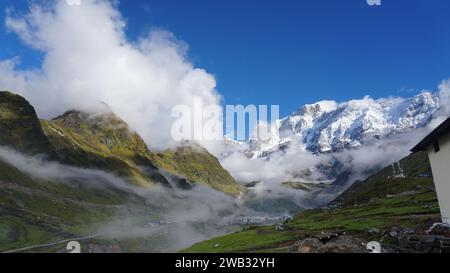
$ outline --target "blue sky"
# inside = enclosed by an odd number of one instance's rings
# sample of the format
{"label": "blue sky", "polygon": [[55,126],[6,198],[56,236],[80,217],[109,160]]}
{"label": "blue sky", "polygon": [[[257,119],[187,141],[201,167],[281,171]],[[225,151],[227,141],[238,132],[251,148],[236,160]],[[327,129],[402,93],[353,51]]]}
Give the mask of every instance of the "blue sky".
{"label": "blue sky", "polygon": [[[189,45],[189,59],[197,66],[205,69],[216,76],[218,91],[224,96],[226,104],[279,104],[282,116],[289,114],[303,104],[325,99],[343,101],[368,95],[375,98],[387,96],[410,96],[422,89],[435,89],[440,81],[450,77],[450,0],[382,0],[382,5],[375,7],[367,5],[365,0],[311,0],[307,1],[231,0],[192,0],[188,1],[174,0],[122,0],[118,7],[128,22],[127,33],[130,40],[135,40],[150,29],[159,28],[169,30]],[[42,56],[23,45],[15,35],[7,32],[2,21],[0,29],[0,60],[20,56],[24,67],[39,66]],[[29,1],[1,0],[0,5],[3,22],[6,9],[12,7],[17,11],[26,10]]]}

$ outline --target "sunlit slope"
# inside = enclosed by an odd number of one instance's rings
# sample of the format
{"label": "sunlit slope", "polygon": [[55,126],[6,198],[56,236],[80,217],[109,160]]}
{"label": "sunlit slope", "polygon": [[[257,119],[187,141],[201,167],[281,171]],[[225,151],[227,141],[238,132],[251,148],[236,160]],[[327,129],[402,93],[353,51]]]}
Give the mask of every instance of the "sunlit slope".
{"label": "sunlit slope", "polygon": [[42,120],[41,123],[45,133],[63,162],[67,164],[88,168],[96,168],[112,172],[122,177],[131,180],[134,184],[142,186],[148,186],[157,183],[167,184],[167,182],[150,160],[151,154],[141,137],[136,133],[130,131],[127,124],[111,112],[96,114],[92,114],[76,111],[70,111],[50,121]]}
{"label": "sunlit slope", "polygon": [[168,183],[160,173],[158,169],[162,169],[173,175],[186,178],[189,182],[203,184],[228,194],[239,195],[239,185],[227,171],[221,166],[219,161],[205,149],[193,144],[179,147],[156,154],[151,152],[143,140],[136,132],[132,132],[126,123],[111,112],[93,115],[77,111],[70,111],[50,121],[41,121],[44,131],[49,138],[62,160],[67,163],[85,167],[96,167],[112,171],[120,175],[132,177],[138,185],[155,182],[162,183],[168,186]]}

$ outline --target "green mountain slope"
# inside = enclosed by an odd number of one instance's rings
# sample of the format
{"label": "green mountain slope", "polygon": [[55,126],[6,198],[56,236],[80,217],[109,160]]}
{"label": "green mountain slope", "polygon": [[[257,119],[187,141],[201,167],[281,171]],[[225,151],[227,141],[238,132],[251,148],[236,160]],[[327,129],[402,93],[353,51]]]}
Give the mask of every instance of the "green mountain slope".
{"label": "green mountain slope", "polygon": [[56,155],[50,143],[44,134],[42,130],[34,108],[22,97],[6,91],[2,91],[0,94],[0,146],[7,146],[23,153],[31,155],[40,154],[44,154],[55,160]]}
{"label": "green mountain slope", "polygon": [[122,177],[127,178],[137,185],[144,186],[149,186],[155,183],[167,184],[167,182],[150,160],[152,156],[146,145],[139,135],[130,131],[127,124],[111,112],[94,115],[76,111],[70,111],[50,121],[42,120],[41,124],[44,131],[63,163],[88,168],[95,168],[109,171]]}
{"label": "green mountain slope", "polygon": [[[376,240],[382,241],[384,247],[399,247],[399,239],[387,235],[392,228],[410,228],[416,233],[421,233],[433,222],[440,221],[440,213],[432,177],[429,177],[430,167],[426,153],[419,153],[408,156],[399,162],[405,173],[405,178],[392,178],[393,172],[392,166],[387,167],[363,181],[357,182],[342,194],[326,208],[307,210],[296,215],[292,221],[287,222],[282,230],[277,229],[273,226],[263,227],[250,227],[243,231],[198,243],[182,252],[286,252],[296,241],[312,237],[320,237],[324,234],[346,233],[368,241]],[[380,232],[370,232],[376,229]]]}
{"label": "green mountain slope", "polygon": [[240,186],[230,174],[223,168],[218,160],[205,149],[195,144],[190,143],[175,149],[165,151],[157,154],[153,158],[155,165],[173,174],[185,177],[189,181],[206,185],[212,188],[226,193],[235,196],[239,195],[240,191]]}
{"label": "green mountain slope", "polygon": [[386,167],[380,171],[363,181],[357,181],[337,198],[333,203],[339,204],[342,206],[352,206],[359,203],[366,203],[377,198],[384,198],[388,195],[393,195],[408,191],[414,191],[424,189],[434,190],[434,185],[431,176],[431,168],[427,154],[423,152],[419,152],[408,156],[400,161],[400,165],[404,172],[405,178],[395,178],[393,175],[393,166]]}
{"label": "green mountain slope", "polygon": [[52,246],[39,246],[39,245],[58,242],[69,239],[82,238],[82,252],[135,252],[156,251],[167,244],[168,235],[165,230],[153,230],[146,223],[164,219],[164,211],[147,202],[145,198],[128,191],[124,191],[96,179],[92,181],[83,181],[78,178],[59,180],[52,180],[37,178],[22,171],[9,164],[0,158],[0,252],[16,250],[26,247],[33,247],[19,252],[64,252],[67,242],[57,243]]}
{"label": "green mountain slope", "polygon": [[52,242],[68,238],[72,238],[91,234],[92,225],[106,222],[115,212],[114,207],[124,203],[126,199],[125,195],[110,191],[86,187],[76,181],[59,182],[55,181],[43,181],[32,177],[0,159],[0,252],[31,245]]}
{"label": "green mountain slope", "polygon": [[147,185],[155,182],[170,185],[157,169],[162,169],[173,175],[186,178],[189,182],[203,184],[231,195],[239,195],[239,185],[221,165],[219,161],[205,149],[195,145],[183,146],[156,154],[150,152],[142,138],[136,133],[131,131],[126,123],[110,111],[99,114],[89,114],[77,111],[70,111],[50,121],[41,120],[43,129],[59,156],[65,163],[83,167],[104,169],[115,173],[123,177],[130,177],[138,185]]}

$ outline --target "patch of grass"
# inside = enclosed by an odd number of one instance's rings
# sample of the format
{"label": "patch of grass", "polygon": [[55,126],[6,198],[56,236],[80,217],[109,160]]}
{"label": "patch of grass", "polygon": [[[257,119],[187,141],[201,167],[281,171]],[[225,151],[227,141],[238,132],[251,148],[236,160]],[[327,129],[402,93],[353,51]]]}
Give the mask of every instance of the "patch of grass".
{"label": "patch of grass", "polygon": [[289,231],[276,231],[274,227],[257,227],[249,230],[227,235],[198,243],[189,248],[181,251],[187,253],[202,253],[206,252],[210,253],[237,252],[246,252],[258,249],[260,249],[294,240],[296,236],[295,232]]}
{"label": "patch of grass", "polygon": [[35,222],[31,222],[25,218],[7,215],[0,215],[0,251],[5,251],[14,249],[19,248],[37,243],[41,243],[50,242],[58,237],[57,233],[49,227],[44,224],[40,224]]}
{"label": "patch of grass", "polygon": [[408,156],[399,162],[402,167],[406,176],[405,178],[392,178],[393,172],[392,166],[388,166],[363,181],[357,181],[335,200],[345,206],[352,206],[356,204],[366,203],[375,198],[385,199],[387,195],[396,195],[408,191],[434,191],[434,185],[432,177],[420,177],[421,174],[431,174],[430,166],[427,154],[424,152],[420,152]]}

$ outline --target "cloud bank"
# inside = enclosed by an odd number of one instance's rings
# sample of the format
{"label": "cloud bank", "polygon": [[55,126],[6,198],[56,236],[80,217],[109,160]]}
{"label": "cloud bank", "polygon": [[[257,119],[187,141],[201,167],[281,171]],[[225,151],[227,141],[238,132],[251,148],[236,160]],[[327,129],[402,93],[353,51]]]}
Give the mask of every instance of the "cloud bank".
{"label": "cloud bank", "polygon": [[42,63],[38,68],[25,70],[19,68],[20,57],[0,61],[0,89],[17,92],[27,98],[36,109],[40,117],[51,118],[69,109],[92,110],[99,101],[107,104],[136,131],[141,135],[152,149],[161,150],[175,145],[170,135],[170,129],[173,122],[171,115],[172,108],[179,104],[192,106],[194,98],[201,98],[206,105],[220,104],[220,97],[215,89],[216,83],[214,77],[203,69],[195,68],[187,57],[187,45],[176,39],[172,33],[161,30],[150,31],[135,41],[128,40],[126,36],[126,21],[119,12],[114,1],[92,0],[83,0],[79,6],[67,5],[66,1],[53,1],[45,6],[33,4],[27,14],[18,14],[10,10],[6,12],[5,24],[8,30],[15,34],[31,48],[44,54]]}

